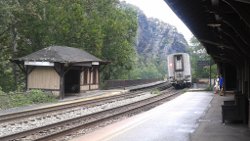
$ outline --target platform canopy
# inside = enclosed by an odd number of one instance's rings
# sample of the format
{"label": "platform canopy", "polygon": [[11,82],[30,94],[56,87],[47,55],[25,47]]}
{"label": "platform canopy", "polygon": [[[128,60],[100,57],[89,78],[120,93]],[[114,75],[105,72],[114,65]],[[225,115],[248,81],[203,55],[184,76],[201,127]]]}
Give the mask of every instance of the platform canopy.
{"label": "platform canopy", "polygon": [[[165,1],[177,15],[187,26],[192,32],[199,41],[203,44],[207,51],[211,56],[216,63],[218,67],[218,71],[224,78],[223,86],[223,90],[233,90],[235,93],[235,95],[240,95],[244,98],[236,105],[237,109],[230,108],[228,113],[226,109],[222,109],[223,116],[231,120],[241,120],[245,123],[247,122],[246,118],[248,114],[248,123],[250,123],[250,102],[250,37],[250,0],[165,0]],[[238,116],[235,116],[236,110]],[[246,105],[246,101],[249,100]],[[236,100],[239,98],[235,98]]]}
{"label": "platform canopy", "polygon": [[192,32],[195,36],[205,47],[207,51],[213,58],[217,63],[221,62],[230,64],[237,65],[245,60],[250,60],[250,39],[249,41],[250,33],[250,1],[246,0],[165,0],[165,1],[177,15],[187,26]]}

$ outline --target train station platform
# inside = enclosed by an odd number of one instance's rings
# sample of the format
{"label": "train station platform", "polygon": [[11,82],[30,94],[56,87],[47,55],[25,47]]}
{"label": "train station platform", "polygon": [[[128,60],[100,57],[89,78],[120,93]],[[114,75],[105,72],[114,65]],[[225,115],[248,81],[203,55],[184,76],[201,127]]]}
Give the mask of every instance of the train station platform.
{"label": "train station platform", "polygon": [[229,94],[227,94],[224,96],[220,96],[217,94],[215,94],[213,100],[212,100],[209,108],[204,117],[202,117],[199,121],[199,125],[195,132],[191,135],[191,141],[250,141],[250,130],[247,125],[242,123],[236,122],[230,122],[222,123],[222,111],[221,106],[225,100],[234,100],[233,95]]}
{"label": "train station platform", "polygon": [[134,90],[141,89],[143,88],[152,86],[164,83],[167,81],[157,81],[155,82],[145,84],[137,85],[126,87],[119,88],[106,90],[98,90],[86,91],[85,93],[81,93],[70,95],[65,97],[64,99],[58,101],[64,102],[62,101],[68,101],[80,99],[84,99],[100,97],[105,96],[109,96],[114,95],[121,94]]}
{"label": "train station platform", "polygon": [[176,98],[170,101],[152,109],[148,111],[126,119],[116,123],[110,125],[85,135],[74,139],[71,141],[239,141],[250,141],[250,132],[249,128],[241,123],[228,123],[224,124],[222,123],[221,106],[224,100],[234,99],[232,95],[221,96],[213,94],[212,92],[198,91],[194,92],[187,92]]}

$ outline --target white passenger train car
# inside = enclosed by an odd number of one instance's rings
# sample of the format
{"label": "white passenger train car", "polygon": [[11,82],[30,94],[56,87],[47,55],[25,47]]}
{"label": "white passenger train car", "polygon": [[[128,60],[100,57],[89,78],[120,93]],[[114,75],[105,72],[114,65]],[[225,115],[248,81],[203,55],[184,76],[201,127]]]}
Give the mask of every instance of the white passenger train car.
{"label": "white passenger train car", "polygon": [[175,88],[181,88],[190,87],[192,83],[191,68],[190,59],[189,54],[185,53],[177,53],[169,55],[168,55],[167,59],[168,63],[168,80],[172,83]]}

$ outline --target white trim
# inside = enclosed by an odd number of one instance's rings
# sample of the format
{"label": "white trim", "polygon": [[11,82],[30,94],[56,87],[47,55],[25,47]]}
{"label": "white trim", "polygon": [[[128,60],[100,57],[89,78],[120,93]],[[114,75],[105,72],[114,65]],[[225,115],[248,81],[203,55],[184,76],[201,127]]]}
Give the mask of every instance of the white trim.
{"label": "white trim", "polygon": [[26,61],[25,60],[24,65],[37,66],[54,66],[54,63],[48,62],[43,62],[39,61],[41,62],[33,61]]}
{"label": "white trim", "polygon": [[92,62],[92,65],[99,65],[99,62]]}

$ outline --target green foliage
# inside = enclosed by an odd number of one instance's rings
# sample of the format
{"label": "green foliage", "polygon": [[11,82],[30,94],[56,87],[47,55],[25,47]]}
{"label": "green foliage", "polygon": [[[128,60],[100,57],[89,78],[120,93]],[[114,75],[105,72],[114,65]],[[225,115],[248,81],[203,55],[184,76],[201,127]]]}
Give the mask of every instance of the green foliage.
{"label": "green foliage", "polygon": [[192,77],[194,80],[198,78],[209,78],[210,76],[210,66],[200,66],[198,65],[198,61],[210,61],[211,63],[211,78],[215,78],[217,74],[217,65],[212,63],[214,62],[213,61],[211,57],[207,54],[205,49],[195,37],[194,36],[191,40],[191,44],[192,44],[189,51],[190,55],[192,70]]}
{"label": "green foliage", "polygon": [[0,109],[6,109],[14,107],[18,107],[28,105],[42,103],[48,103],[57,101],[55,97],[53,95],[43,92],[40,90],[32,90],[28,93],[21,93],[13,92],[5,93],[0,90]]}
{"label": "green foliage", "polygon": [[2,90],[1,86],[0,88],[0,95],[3,95],[4,93]]}
{"label": "green foliage", "polygon": [[[104,31],[106,33],[104,39],[104,43],[105,45],[102,50],[104,58],[111,61],[111,64],[106,67],[103,73],[105,77],[103,78],[106,79],[125,79],[129,78],[127,77],[129,72],[132,68],[135,63],[136,56],[134,48],[134,42],[136,34],[137,28],[137,19],[136,14],[134,10],[129,8],[123,8],[123,10],[116,10],[116,13],[112,13],[106,21]],[[116,15],[118,14],[119,16]]]}
{"label": "green foliage", "polygon": [[53,102],[55,101],[55,97],[53,95],[46,93],[42,92],[44,91],[33,89],[35,90],[31,90],[28,94],[28,98],[30,102],[31,101],[34,103],[42,103]]}
{"label": "green foliage", "polygon": [[14,0],[0,1],[0,30],[0,86],[6,91],[23,90],[24,74],[8,60],[23,56],[51,45],[61,45],[79,48],[83,49],[100,58],[111,62],[111,64],[107,66],[103,72],[103,79],[116,79],[127,78],[129,72],[135,63],[136,56],[134,48],[133,49],[137,28],[137,15],[133,9],[121,7],[118,0],[76,0],[72,1],[66,0],[56,0],[52,1],[42,0],[31,1],[27,0],[18,1]]}
{"label": "green foliage", "polygon": [[162,94],[159,92],[161,91],[157,89],[153,89],[151,92],[151,94],[153,94],[157,95]]}
{"label": "green foliage", "polygon": [[11,94],[10,98],[9,96],[10,100],[10,106],[13,107],[18,107],[26,105],[28,105],[32,104],[32,101],[29,100],[29,97],[23,94]]}
{"label": "green foliage", "polygon": [[0,89],[0,109],[4,109],[9,106],[9,99],[6,95],[4,91],[3,93],[1,86]]}
{"label": "green foliage", "polygon": [[162,76],[160,72],[159,73],[158,69],[154,63],[149,63],[151,64],[138,64],[133,68],[131,72],[131,76],[130,77],[134,79],[147,79],[162,78]]}

